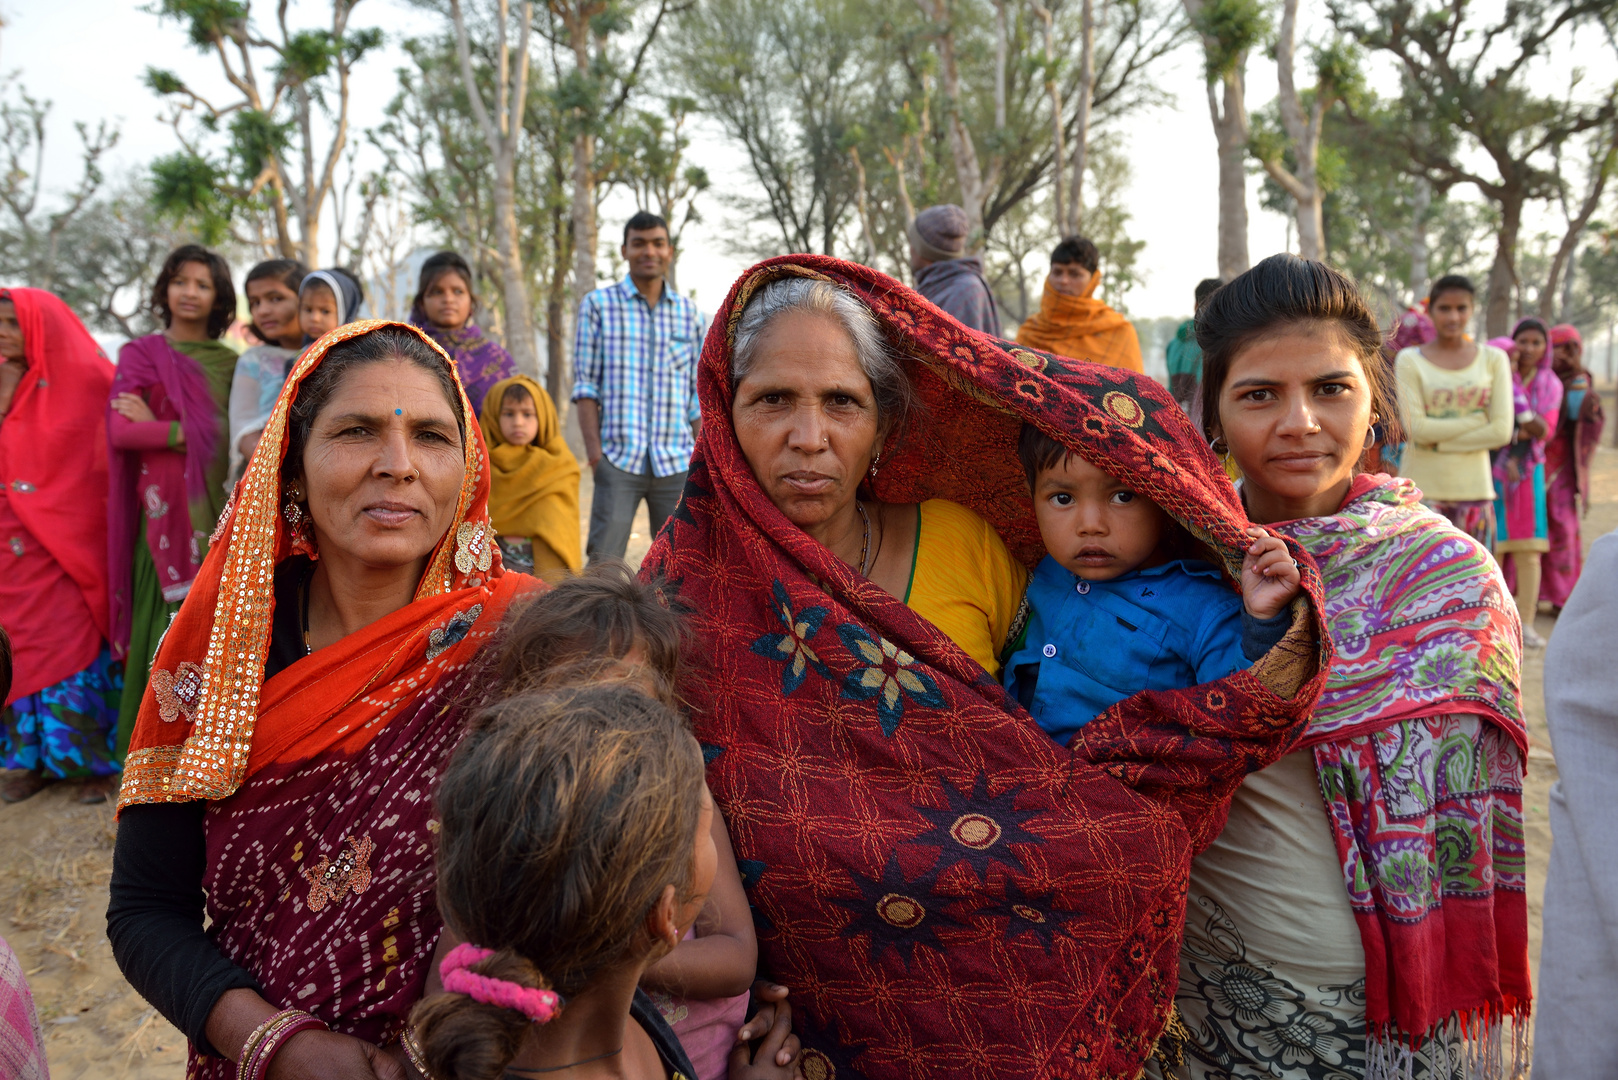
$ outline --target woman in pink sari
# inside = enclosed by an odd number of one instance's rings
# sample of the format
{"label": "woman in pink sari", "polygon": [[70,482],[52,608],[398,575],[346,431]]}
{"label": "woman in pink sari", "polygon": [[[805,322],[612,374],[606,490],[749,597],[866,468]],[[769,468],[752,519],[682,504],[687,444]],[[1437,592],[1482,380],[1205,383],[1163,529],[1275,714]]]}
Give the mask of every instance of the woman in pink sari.
{"label": "woman in pink sari", "polygon": [[1559,612],[1576,584],[1582,568],[1583,552],[1580,518],[1588,511],[1590,488],[1589,467],[1604,426],[1604,414],[1599,394],[1595,391],[1593,375],[1582,363],[1583,343],[1577,328],[1563,323],[1551,328],[1552,366],[1564,389],[1560,420],[1554,435],[1545,445],[1545,475],[1549,554],[1545,559],[1539,596]]}
{"label": "woman in pink sari", "polygon": [[1493,472],[1495,489],[1497,532],[1494,551],[1502,566],[1507,584],[1514,592],[1525,648],[1544,648],[1545,640],[1533,627],[1541,590],[1541,557],[1550,549],[1546,511],[1545,444],[1555,436],[1562,407],[1563,385],[1552,369],[1549,334],[1544,324],[1536,318],[1523,318],[1514,329],[1508,354],[1512,358],[1515,426],[1512,441],[1494,454]]}

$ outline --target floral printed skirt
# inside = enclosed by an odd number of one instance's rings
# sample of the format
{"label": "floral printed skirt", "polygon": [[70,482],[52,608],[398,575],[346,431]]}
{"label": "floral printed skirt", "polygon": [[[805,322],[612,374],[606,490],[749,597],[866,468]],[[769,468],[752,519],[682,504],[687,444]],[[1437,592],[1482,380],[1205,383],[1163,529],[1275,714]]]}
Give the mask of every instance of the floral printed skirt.
{"label": "floral printed skirt", "polygon": [[17,700],[0,715],[0,767],[36,770],[61,779],[116,775],[121,770],[114,749],[123,676],[122,665],[112,659],[110,648],[104,647],[90,665],[74,675],[36,693]]}

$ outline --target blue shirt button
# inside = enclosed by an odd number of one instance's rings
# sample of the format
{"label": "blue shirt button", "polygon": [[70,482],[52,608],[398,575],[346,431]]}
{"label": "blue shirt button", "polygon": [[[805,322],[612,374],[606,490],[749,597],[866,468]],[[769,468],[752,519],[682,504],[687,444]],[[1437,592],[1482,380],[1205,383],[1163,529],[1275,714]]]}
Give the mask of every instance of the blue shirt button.
{"label": "blue shirt button", "polygon": [[1042,653],[1047,658],[1051,658],[1055,657],[1057,650],[1054,644],[1047,643],[1043,646]]}

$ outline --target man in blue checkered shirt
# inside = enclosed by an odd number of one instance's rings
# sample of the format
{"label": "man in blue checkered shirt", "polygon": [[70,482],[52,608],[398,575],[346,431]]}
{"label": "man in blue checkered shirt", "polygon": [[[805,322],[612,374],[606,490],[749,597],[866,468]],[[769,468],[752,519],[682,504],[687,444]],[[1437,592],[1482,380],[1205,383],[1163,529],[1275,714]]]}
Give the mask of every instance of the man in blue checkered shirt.
{"label": "man in blue checkered shirt", "polygon": [[665,219],[641,210],[626,223],[622,253],[630,269],[625,280],[593,291],[581,303],[576,327],[574,400],[595,485],[587,546],[589,558],[625,556],[633,518],[643,498],[647,502],[651,535],[657,535],[682,493],[700,415],[696,393],[696,372],[706,324],[693,302],[666,288],[665,276],[674,256]]}

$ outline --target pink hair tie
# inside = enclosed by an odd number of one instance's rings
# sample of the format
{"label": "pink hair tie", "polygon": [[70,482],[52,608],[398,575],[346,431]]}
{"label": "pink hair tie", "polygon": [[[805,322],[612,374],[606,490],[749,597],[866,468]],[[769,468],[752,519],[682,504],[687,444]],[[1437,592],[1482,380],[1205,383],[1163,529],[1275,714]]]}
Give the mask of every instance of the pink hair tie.
{"label": "pink hair tie", "polygon": [[545,1023],[553,1018],[560,1006],[560,998],[554,991],[523,986],[514,982],[485,976],[467,969],[492,955],[494,951],[464,942],[451,950],[441,962],[440,969],[443,987],[446,991],[464,994],[480,1002],[519,1011],[537,1023]]}

